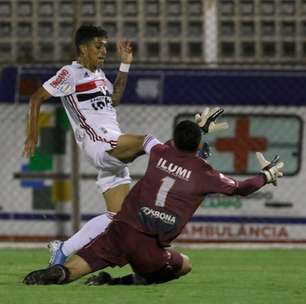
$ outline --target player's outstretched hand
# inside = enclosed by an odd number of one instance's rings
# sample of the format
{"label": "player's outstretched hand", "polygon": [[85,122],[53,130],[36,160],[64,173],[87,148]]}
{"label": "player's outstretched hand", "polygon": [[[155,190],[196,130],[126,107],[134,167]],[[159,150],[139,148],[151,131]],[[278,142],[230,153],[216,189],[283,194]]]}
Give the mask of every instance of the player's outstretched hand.
{"label": "player's outstretched hand", "polygon": [[215,132],[227,129],[229,127],[227,122],[216,123],[217,118],[223,114],[224,110],[223,108],[216,107],[211,109],[207,107],[203,110],[202,114],[197,113],[195,116],[195,121],[202,130],[203,130],[204,134],[208,133]]}
{"label": "player's outstretched hand", "polygon": [[277,179],[283,176],[283,172],[280,171],[281,169],[284,165],[284,163],[280,161],[280,156],[276,155],[271,162],[265,159],[262,153],[258,152],[256,152],[256,156],[261,168],[261,172],[265,174],[267,182],[267,183],[271,183],[275,186],[277,186]]}
{"label": "player's outstretched hand", "polygon": [[117,43],[117,51],[119,55],[121,62],[127,64],[131,64],[133,60],[133,51],[131,43],[131,41],[125,40],[119,40]]}

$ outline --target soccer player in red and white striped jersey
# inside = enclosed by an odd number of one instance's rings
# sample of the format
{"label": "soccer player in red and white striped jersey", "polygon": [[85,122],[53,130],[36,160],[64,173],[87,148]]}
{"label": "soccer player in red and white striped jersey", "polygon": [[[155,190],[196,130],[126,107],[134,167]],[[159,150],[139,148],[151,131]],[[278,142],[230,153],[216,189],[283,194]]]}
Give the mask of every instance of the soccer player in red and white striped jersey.
{"label": "soccer player in red and white striped jersey", "polygon": [[[90,162],[99,172],[97,182],[106,202],[106,210],[115,213],[120,209],[122,202],[129,190],[130,178],[127,163],[143,153],[144,135],[123,134],[119,126],[115,108],[120,102],[126,86],[129,68],[133,58],[131,43],[127,41],[119,41],[117,49],[121,62],[117,76],[113,84],[107,79],[101,68],[107,54],[107,34],[102,28],[91,25],[83,25],[77,31],[75,37],[75,44],[78,57],[72,64],[63,67],[51,78],[44,83],[30,98],[29,121],[28,119],[29,132],[24,145],[23,156],[28,157],[34,153],[38,138],[38,120],[41,104],[52,96],[60,97],[75,135],[75,140]],[[66,256],[80,248],[104,229],[111,220],[109,214],[103,214],[87,224],[86,228],[63,246],[62,242],[55,244],[55,251],[60,245]],[[60,261],[50,261],[55,263]]]}

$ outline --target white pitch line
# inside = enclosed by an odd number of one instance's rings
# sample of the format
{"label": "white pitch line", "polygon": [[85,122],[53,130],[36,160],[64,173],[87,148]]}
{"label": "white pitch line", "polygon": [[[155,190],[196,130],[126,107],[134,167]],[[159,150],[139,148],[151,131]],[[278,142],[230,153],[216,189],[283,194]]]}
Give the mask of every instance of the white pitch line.
{"label": "white pitch line", "polygon": [[288,243],[284,244],[280,243],[279,244],[259,243],[227,243],[221,244],[223,243],[215,244],[194,244],[179,242],[181,243],[174,243],[175,247],[182,247],[196,249],[226,249],[241,250],[239,249],[248,250],[252,250],[261,249],[265,250],[270,249],[306,249],[306,244]]}
{"label": "white pitch line", "polygon": [[23,249],[28,249],[35,248],[33,249],[43,248],[47,249],[47,242],[0,242],[0,249],[8,248]]}

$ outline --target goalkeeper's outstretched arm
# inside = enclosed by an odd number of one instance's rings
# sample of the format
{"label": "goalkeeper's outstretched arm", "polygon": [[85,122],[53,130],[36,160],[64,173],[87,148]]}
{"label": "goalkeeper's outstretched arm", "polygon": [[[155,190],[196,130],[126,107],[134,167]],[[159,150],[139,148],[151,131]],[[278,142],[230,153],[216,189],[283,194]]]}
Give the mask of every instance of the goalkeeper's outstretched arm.
{"label": "goalkeeper's outstretched arm", "polygon": [[240,195],[245,196],[250,194],[258,190],[265,185],[271,183],[276,186],[278,178],[282,177],[283,173],[280,171],[284,164],[279,161],[279,157],[274,157],[274,159],[270,162],[266,160],[261,153],[257,152],[257,158],[260,164],[261,170],[258,174],[242,181],[237,180],[227,176],[217,171],[212,169],[210,176],[210,186],[211,192],[223,194],[228,195]]}

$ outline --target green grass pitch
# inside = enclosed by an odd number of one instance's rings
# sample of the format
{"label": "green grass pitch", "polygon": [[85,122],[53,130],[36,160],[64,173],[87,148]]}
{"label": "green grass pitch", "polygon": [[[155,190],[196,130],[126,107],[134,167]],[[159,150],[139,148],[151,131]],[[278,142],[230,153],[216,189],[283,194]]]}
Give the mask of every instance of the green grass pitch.
{"label": "green grass pitch", "polygon": [[[26,286],[21,283],[24,276],[32,270],[45,267],[48,257],[48,251],[41,249],[0,249],[0,303],[7,304],[13,303],[24,304],[63,304],[67,303],[76,304],[120,304],[180,304],[254,304],[306,304],[306,250],[289,250],[283,249],[259,250],[183,249],[181,251],[190,256],[193,266],[193,271],[186,276],[174,281],[159,285],[143,286],[85,286],[83,278],[71,284],[59,286]],[[129,267],[108,269],[113,275],[122,275],[129,272]]]}

